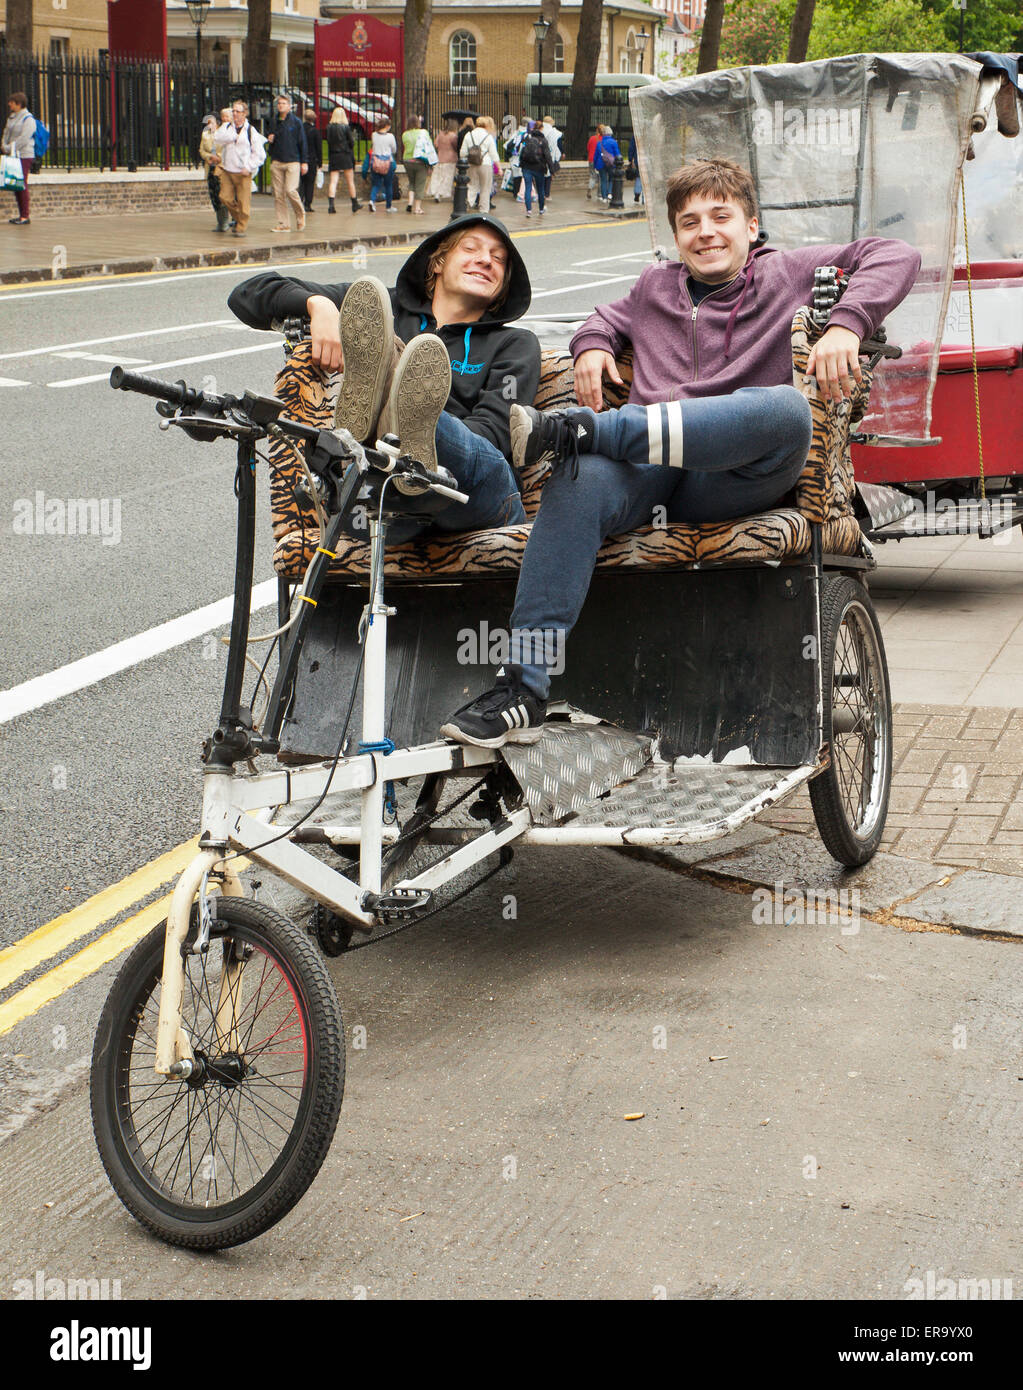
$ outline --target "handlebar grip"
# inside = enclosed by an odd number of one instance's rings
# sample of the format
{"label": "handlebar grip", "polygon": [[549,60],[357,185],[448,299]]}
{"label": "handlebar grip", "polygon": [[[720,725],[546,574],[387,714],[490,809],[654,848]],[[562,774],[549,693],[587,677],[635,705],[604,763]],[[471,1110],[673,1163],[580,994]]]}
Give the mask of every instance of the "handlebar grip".
{"label": "handlebar grip", "polygon": [[186,404],[188,389],[183,383],[167,383],[145,375],[128,371],[118,365],[111,370],[110,381],[111,388],[134,392],[180,405]]}

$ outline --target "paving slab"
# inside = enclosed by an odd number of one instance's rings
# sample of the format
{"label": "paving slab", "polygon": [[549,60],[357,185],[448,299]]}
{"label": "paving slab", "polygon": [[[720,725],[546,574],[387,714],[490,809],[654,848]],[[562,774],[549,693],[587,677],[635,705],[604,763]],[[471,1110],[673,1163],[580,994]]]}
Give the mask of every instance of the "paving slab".
{"label": "paving slab", "polygon": [[1023,938],[1023,885],[1018,878],[968,869],[955,875],[948,883],[927,889],[902,907],[901,912],[918,920],[970,930],[1004,933]]}
{"label": "paving slab", "polygon": [[869,863],[857,869],[847,869],[832,858],[821,843],[800,835],[783,833],[775,838],[706,865],[707,873],[769,887],[781,881],[785,888],[820,893],[832,889],[858,889],[860,911],[875,912],[884,910],[939,880],[949,871],[941,865],[879,851]]}

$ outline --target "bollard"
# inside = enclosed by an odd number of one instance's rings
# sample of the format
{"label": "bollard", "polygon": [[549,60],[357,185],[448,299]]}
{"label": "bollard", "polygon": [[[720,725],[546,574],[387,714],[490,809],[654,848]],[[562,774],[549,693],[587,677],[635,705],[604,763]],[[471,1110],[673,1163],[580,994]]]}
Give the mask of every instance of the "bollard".
{"label": "bollard", "polygon": [[624,208],[623,192],[624,170],[624,162],[620,154],[614,158],[611,187],[611,196],[609,204],[610,208],[620,209]]}
{"label": "bollard", "polygon": [[456,163],[456,171],[453,186],[453,209],[449,221],[466,214],[468,210],[467,197],[469,180],[468,175],[468,161],[459,157]]}

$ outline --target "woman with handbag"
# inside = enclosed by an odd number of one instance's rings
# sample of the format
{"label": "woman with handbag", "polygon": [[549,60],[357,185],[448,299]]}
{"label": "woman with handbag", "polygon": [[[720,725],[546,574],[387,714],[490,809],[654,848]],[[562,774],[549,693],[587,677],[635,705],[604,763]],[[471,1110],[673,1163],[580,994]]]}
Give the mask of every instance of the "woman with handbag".
{"label": "woman with handbag", "polygon": [[398,210],[392,206],[392,178],[396,163],[397,144],[394,135],[390,133],[390,121],[385,118],[377,121],[371,143],[370,160],[371,186],[369,200],[369,211],[375,214],[375,205],[378,200],[377,194],[383,193],[388,214]]}
{"label": "woman with handbag", "polygon": [[335,200],[340,173],[344,174],[351,202],[351,212],[358,212],[362,206],[356,196],[354,176],[355,156],[353,132],[344,109],[339,106],[333,112],[327,127],[326,135],[328,150],[328,213],[336,213]]}
{"label": "woman with handbag", "polygon": [[[21,186],[13,185],[18,207],[18,216],[9,219],[10,224],[23,225],[30,223],[29,208],[28,176],[35,157],[35,141],[36,121],[27,108],[27,96],[21,91],[12,93],[8,100],[9,115],[0,143],[3,155],[12,162],[8,166],[13,179],[15,161],[19,161],[21,168]],[[8,172],[5,168],[4,175],[4,186],[13,186],[7,182]]]}
{"label": "woman with handbag", "polygon": [[408,200],[407,213],[423,214],[422,199],[426,191],[432,161],[436,163],[437,155],[428,131],[423,127],[421,114],[412,115],[409,126],[402,134],[404,165],[408,181]]}

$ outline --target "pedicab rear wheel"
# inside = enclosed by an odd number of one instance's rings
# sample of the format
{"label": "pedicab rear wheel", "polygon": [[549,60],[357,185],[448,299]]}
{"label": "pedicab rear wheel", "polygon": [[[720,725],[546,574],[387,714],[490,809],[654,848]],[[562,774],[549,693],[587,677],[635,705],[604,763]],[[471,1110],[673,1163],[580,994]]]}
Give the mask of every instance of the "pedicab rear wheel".
{"label": "pedicab rear wheel", "polygon": [[887,814],[892,768],[892,715],[887,665],[877,616],[864,585],[846,575],[825,575],[821,601],[821,650],[824,739],[830,750],[830,765],[808,785],[818,831],[830,855],[849,868],[868,862],[880,844]]}
{"label": "pedicab rear wheel", "polygon": [[[93,1124],[101,1159],[118,1197],[141,1224],[170,1244],[201,1250],[228,1248],[253,1238],[280,1220],[303,1197],[325,1158],[337,1124],[344,1088],[344,1029],[336,991],[316,947],[284,917],[263,904],[237,897],[218,897],[208,952],[187,955],[181,1022],[193,1050],[194,1070],[188,1079],[158,1075],[153,1068],[166,924],[157,927],[136,946],[117,976],[98,1024],[90,1082]],[[229,996],[234,1002],[234,1030],[230,1030]]]}

